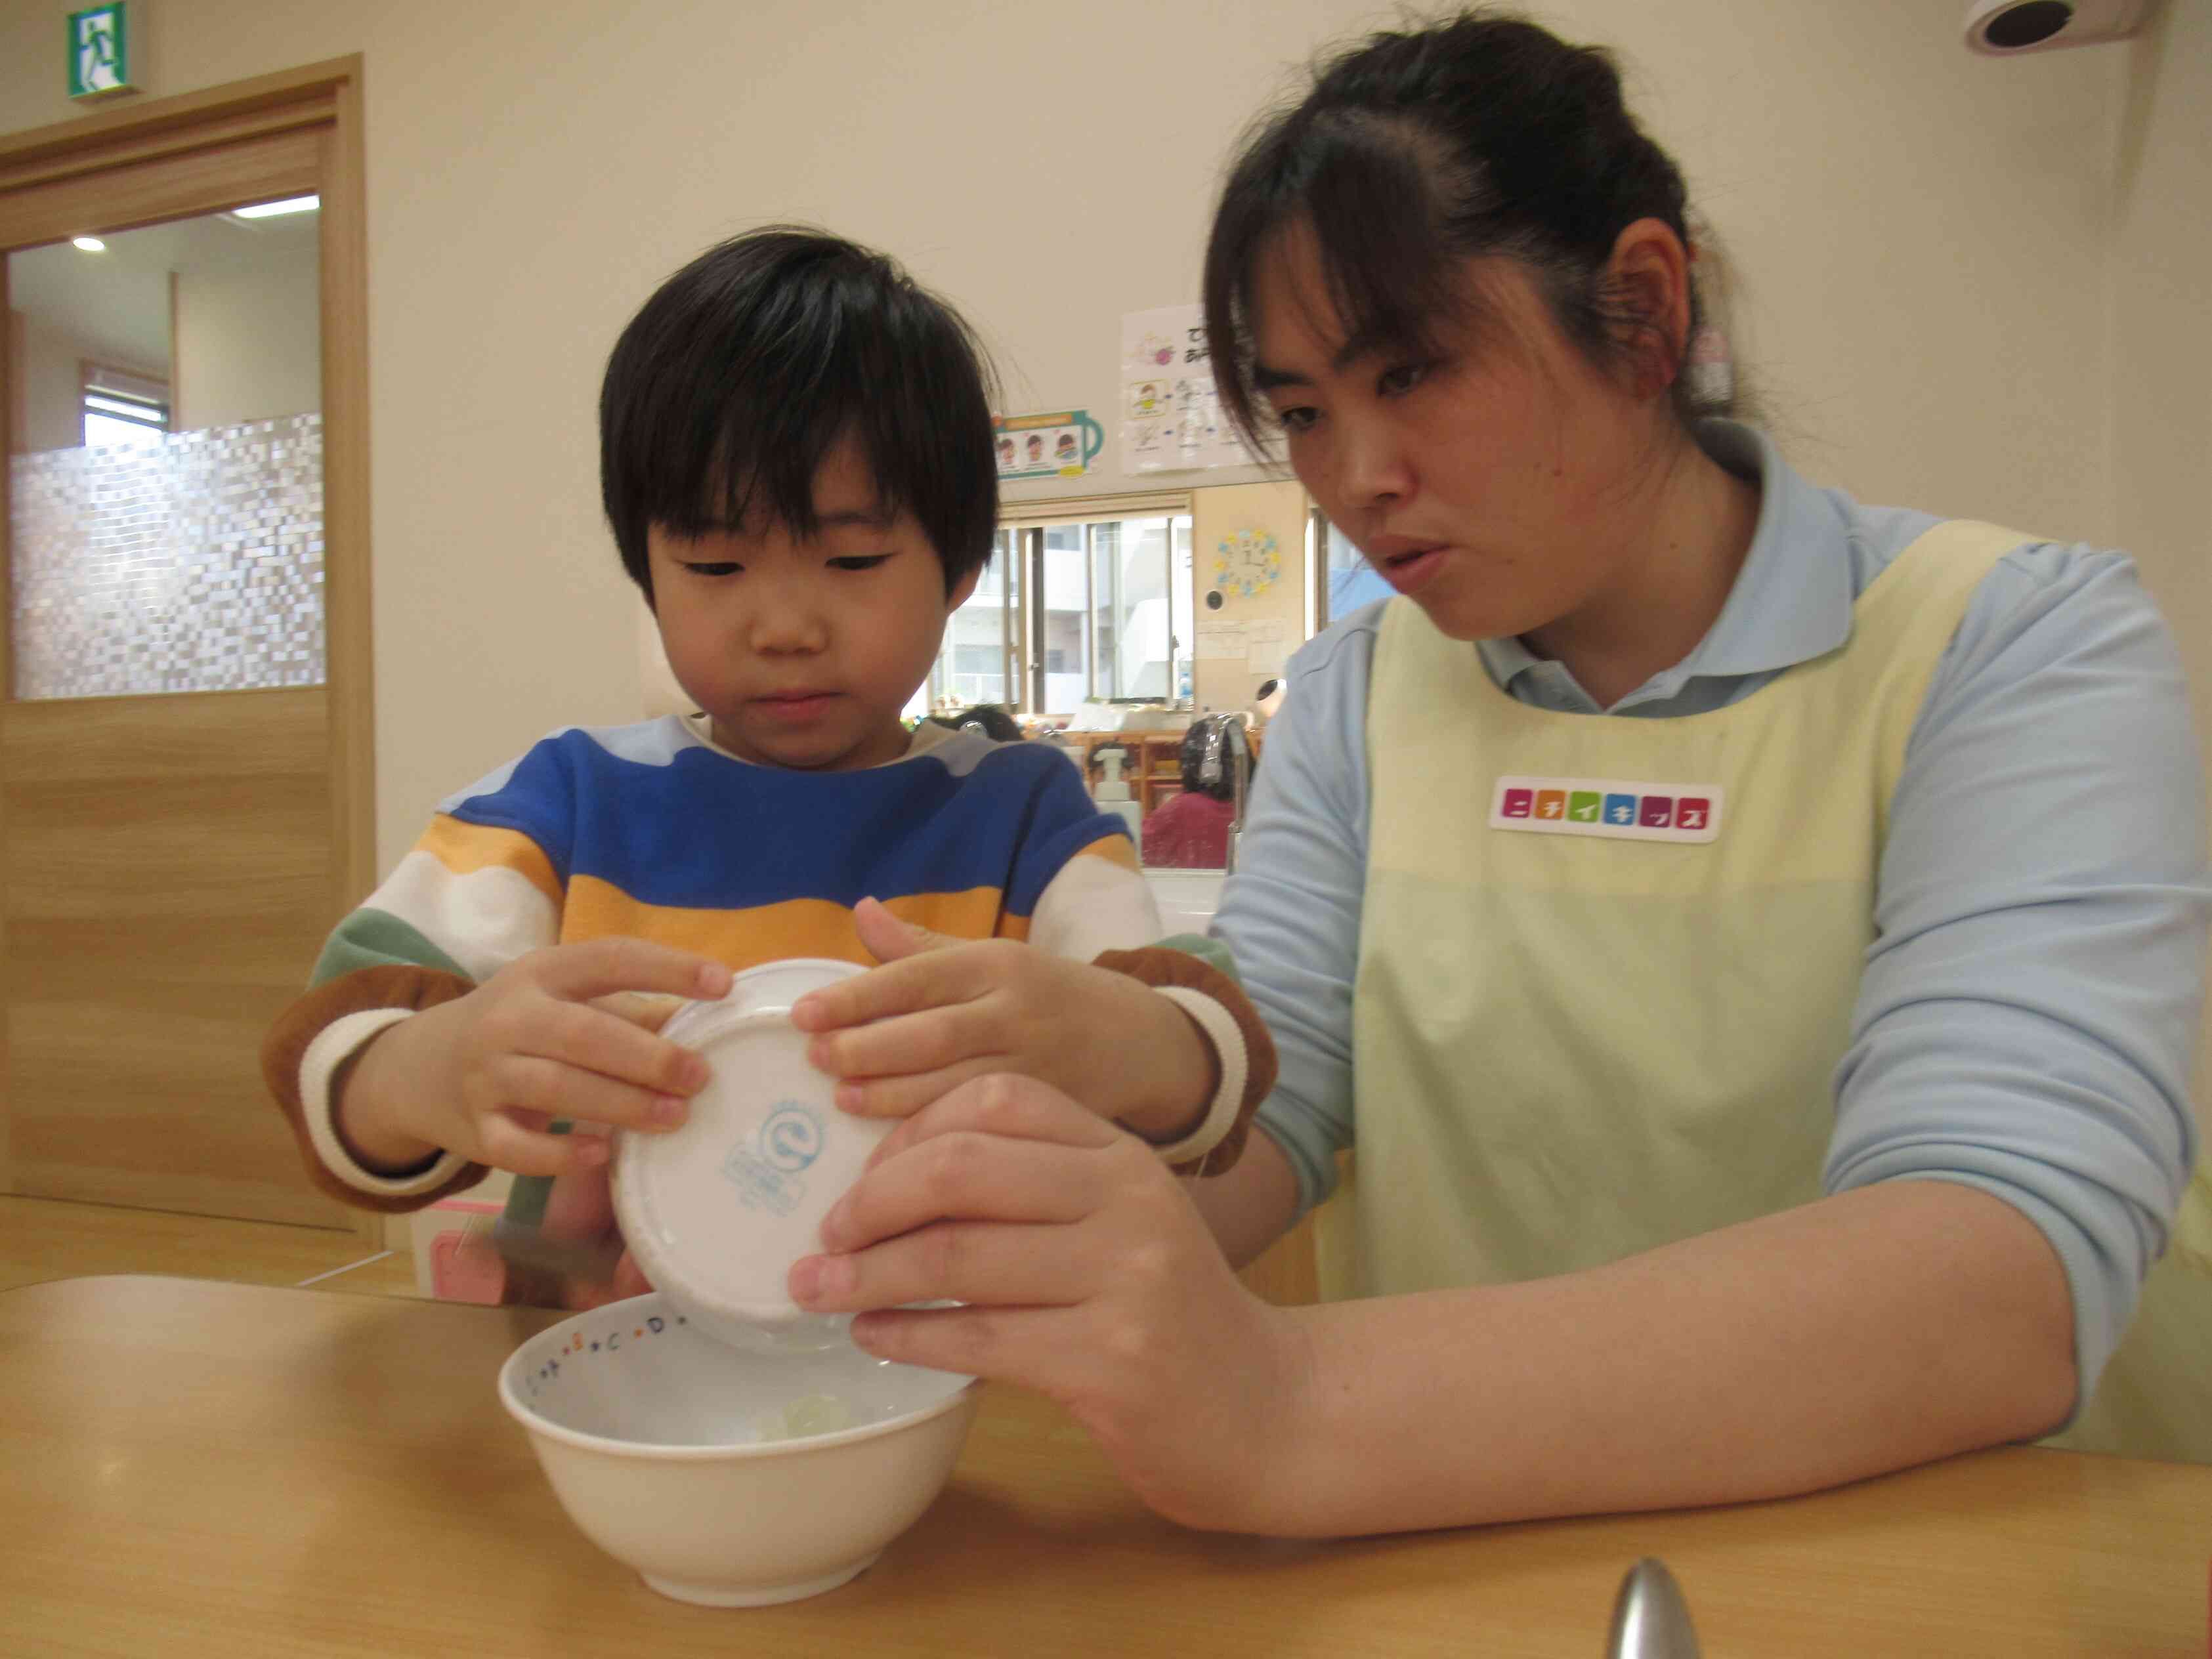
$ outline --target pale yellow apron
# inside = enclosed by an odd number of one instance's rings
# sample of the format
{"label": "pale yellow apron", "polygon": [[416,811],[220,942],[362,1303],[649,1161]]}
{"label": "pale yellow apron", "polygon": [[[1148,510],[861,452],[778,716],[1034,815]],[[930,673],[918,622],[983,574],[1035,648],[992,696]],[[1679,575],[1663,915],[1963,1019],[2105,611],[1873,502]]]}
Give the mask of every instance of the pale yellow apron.
{"label": "pale yellow apron", "polygon": [[1834,1121],[1832,1091],[1869,944],[1887,809],[1929,680],[1978,585],[2000,556],[2030,538],[1990,526],[1951,521],[1917,539],[1857,599],[1850,640],[1726,708],[1676,719],[1601,718],[1530,708],[1495,686],[1472,646],[1444,638],[1410,602],[1392,603],[1381,625],[1370,691],[1370,849],[1354,1007],[1358,1200],[1352,1206],[1353,1289],[1363,1296],[1527,1279],[1591,1267],[1815,1199]]}

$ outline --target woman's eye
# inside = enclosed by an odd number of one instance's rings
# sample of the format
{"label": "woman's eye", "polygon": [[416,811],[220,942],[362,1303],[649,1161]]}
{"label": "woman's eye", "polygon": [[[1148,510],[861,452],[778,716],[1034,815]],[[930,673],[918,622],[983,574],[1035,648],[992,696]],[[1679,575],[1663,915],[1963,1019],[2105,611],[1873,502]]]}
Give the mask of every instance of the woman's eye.
{"label": "woman's eye", "polygon": [[687,562],[684,568],[693,574],[706,577],[718,577],[733,574],[742,570],[742,565],[733,562]]}
{"label": "woman's eye", "polygon": [[1408,364],[1395,366],[1385,370],[1379,375],[1376,383],[1378,394],[1386,397],[1401,395],[1419,385],[1430,371],[1427,364]]}
{"label": "woman's eye", "polygon": [[831,558],[828,562],[834,568],[855,571],[872,569],[884,563],[891,556],[885,554],[872,556],[846,556]]}
{"label": "woman's eye", "polygon": [[1310,430],[1318,417],[1318,410],[1310,407],[1300,406],[1278,410],[1275,413],[1275,421],[1287,433],[1301,433]]}

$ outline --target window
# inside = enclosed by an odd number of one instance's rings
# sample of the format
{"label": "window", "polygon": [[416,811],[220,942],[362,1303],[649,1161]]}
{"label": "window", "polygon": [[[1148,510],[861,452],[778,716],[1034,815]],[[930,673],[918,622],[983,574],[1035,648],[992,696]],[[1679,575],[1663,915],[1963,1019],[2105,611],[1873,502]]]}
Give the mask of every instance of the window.
{"label": "window", "polygon": [[1042,690],[1033,682],[1031,704],[1036,712],[1069,712],[1087,698],[1092,681],[1092,648],[1095,636],[1090,613],[1090,578],[1086,565],[1086,542],[1091,526],[1063,524],[1042,526],[1038,560],[1041,579],[1036,588],[1042,597],[1037,651],[1042,672]]}
{"label": "window", "polygon": [[1015,531],[1001,529],[974,592],[951,616],[927,688],[927,701],[933,707],[964,708],[981,703],[1014,704],[1018,678],[1012,650],[1011,624]]}
{"label": "window", "polygon": [[82,402],[83,442],[86,447],[159,447],[169,426],[171,415],[168,386],[165,383],[126,372],[87,363],[82,367]]}
{"label": "window", "polygon": [[1327,550],[1323,565],[1327,578],[1319,597],[1320,613],[1315,621],[1322,628],[1378,599],[1389,598],[1395,590],[1362,556],[1344,532],[1330,523],[1316,507],[1312,512],[1313,540]]}
{"label": "window", "polygon": [[930,686],[938,706],[997,702],[1032,714],[1068,714],[1087,700],[1187,703],[1191,695],[1192,615],[1191,521],[1188,512],[1167,510],[1139,516],[1073,518],[1003,526],[975,593],[954,613]]}

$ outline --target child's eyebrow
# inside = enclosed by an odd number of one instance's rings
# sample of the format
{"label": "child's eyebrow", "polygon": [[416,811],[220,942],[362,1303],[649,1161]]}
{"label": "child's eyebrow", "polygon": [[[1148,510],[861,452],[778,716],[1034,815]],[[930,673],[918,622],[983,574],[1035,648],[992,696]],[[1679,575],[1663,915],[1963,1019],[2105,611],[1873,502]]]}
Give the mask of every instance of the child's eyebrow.
{"label": "child's eyebrow", "polygon": [[818,522],[823,529],[829,530],[854,527],[878,530],[889,527],[896,516],[878,507],[848,509],[818,515]]}

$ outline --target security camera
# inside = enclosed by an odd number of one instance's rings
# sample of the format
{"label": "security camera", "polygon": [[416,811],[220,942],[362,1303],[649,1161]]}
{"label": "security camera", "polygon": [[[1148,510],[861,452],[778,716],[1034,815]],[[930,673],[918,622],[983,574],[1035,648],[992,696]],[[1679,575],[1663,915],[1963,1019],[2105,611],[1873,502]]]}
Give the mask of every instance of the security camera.
{"label": "security camera", "polygon": [[1965,20],[1965,43],[1975,52],[1999,57],[2113,41],[2129,37],[2139,28],[2154,0],[1971,0]]}

